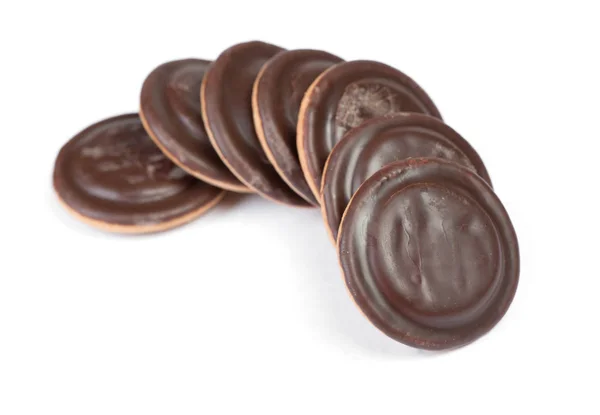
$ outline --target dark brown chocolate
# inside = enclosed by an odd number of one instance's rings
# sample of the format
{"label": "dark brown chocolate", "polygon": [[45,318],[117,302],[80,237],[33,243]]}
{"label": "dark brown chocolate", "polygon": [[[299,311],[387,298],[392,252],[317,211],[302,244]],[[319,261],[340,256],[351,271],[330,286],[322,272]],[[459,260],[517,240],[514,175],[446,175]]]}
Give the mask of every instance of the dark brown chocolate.
{"label": "dark brown chocolate", "polygon": [[439,111],[424,90],[405,74],[383,63],[362,60],[339,63],[324,72],[311,85],[303,99],[299,113],[298,132],[298,149],[301,166],[307,181],[316,198],[320,198],[320,188],[323,169],[327,158],[332,149],[345,133],[369,119],[399,112],[409,112],[424,113],[441,118]]}
{"label": "dark brown chocolate", "polygon": [[342,216],[353,194],[365,180],[385,165],[408,158],[423,157],[435,157],[449,160],[460,164],[477,172],[486,182],[491,183],[488,173],[481,159],[471,145],[454,130],[438,118],[419,113],[400,113],[368,120],[349,132],[336,144],[328,158],[323,175],[321,186],[322,211],[334,242]]}
{"label": "dark brown chocolate", "polygon": [[140,108],[140,116],[149,135],[160,149],[176,164],[190,174],[212,185],[236,192],[250,192],[250,190],[237,179],[223,163],[211,145],[203,123],[200,104],[200,89],[203,78],[210,62],[197,59],[183,59],[165,63],[154,69],[145,80],[141,91]]}
{"label": "dark brown chocolate", "polygon": [[455,163],[433,158],[405,160],[387,165],[364,182],[352,198],[342,220],[338,240],[338,253],[346,284],[356,304],[373,324],[393,339],[414,347],[426,349],[450,349],[470,343],[488,332],[504,316],[514,297],[519,280],[519,252],[517,238],[510,219],[501,202],[487,183],[476,173]]}
{"label": "dark brown chocolate", "polygon": [[212,63],[203,80],[201,91],[201,100],[204,122],[212,144],[221,158],[238,179],[250,188],[267,198],[281,203],[298,206],[310,205],[291,189],[281,178],[269,161],[261,146],[254,128],[251,102],[253,85],[258,74],[264,64],[283,49],[263,42],[254,41],[235,45],[226,50]]}
{"label": "dark brown chocolate", "polygon": [[296,134],[299,108],[304,94],[313,81],[325,70],[335,64],[342,62],[341,58],[326,52],[317,50],[293,50],[281,52],[276,55],[264,65],[254,84],[252,102],[255,128],[262,147],[268,158],[285,182],[295,191],[307,201],[313,205],[319,205],[305,179],[298,158]]}
{"label": "dark brown chocolate", "polygon": [[63,146],[56,159],[53,177],[55,191],[67,210],[78,218],[92,225],[109,231],[139,233],[165,230],[192,220],[217,203],[224,196],[225,191],[205,183],[191,176],[170,161],[154,144],[144,129],[138,114],[127,114],[109,118],[92,125],[79,133]]}

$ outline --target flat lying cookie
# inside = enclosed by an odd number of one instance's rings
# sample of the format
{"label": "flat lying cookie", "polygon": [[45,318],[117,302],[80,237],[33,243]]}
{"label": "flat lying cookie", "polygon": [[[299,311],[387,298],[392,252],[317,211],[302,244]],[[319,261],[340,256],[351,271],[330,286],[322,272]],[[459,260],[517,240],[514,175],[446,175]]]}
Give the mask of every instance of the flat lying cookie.
{"label": "flat lying cookie", "polygon": [[166,230],[190,221],[205,212],[220,201],[227,192],[196,179],[171,162],[155,145],[145,131],[138,114],[127,114],[103,120],[83,130],[63,146],[56,159],[53,177],[54,187],[59,199],[71,214],[90,225],[109,231],[128,233],[146,233]]}
{"label": "flat lying cookie", "polygon": [[183,59],[162,64],[153,70],[143,83],[140,104],[140,115],[145,128],[152,139],[168,158],[188,173],[212,185],[235,192],[250,192],[250,190],[237,179],[224,164],[211,145],[203,123],[200,104],[200,88],[202,80],[210,62],[197,59]]}
{"label": "flat lying cookie", "polygon": [[307,183],[301,168],[298,158],[296,131],[299,110],[301,101],[306,91],[313,81],[325,70],[335,64],[342,62],[341,58],[326,52],[317,50],[293,50],[281,52],[276,55],[264,65],[254,84],[252,99],[252,104],[255,128],[262,147],[268,158],[279,174],[288,185],[308,202],[316,206],[318,203]]}
{"label": "flat lying cookie", "polygon": [[510,219],[501,202],[487,183],[472,171],[449,161],[429,158],[409,160],[388,165],[365,181],[352,198],[341,223],[338,240],[338,254],[346,284],[352,297],[367,318],[378,328],[393,339],[413,347],[428,349],[450,349],[470,343],[488,332],[504,316],[514,297],[519,277],[519,253],[517,239]]}
{"label": "flat lying cookie", "polygon": [[247,186],[263,196],[274,201],[295,206],[309,206],[307,202],[297,194],[284,182],[268,159],[261,146],[254,127],[251,102],[253,85],[258,74],[264,64],[283,49],[267,43],[254,41],[235,45],[226,50],[212,63],[203,80],[201,90],[201,102],[204,122],[212,144],[223,161],[238,179]]}
{"label": "flat lying cookie", "polygon": [[347,133],[341,141],[335,145],[326,163],[321,186],[322,211],[332,239],[336,240],[340,222],[345,209],[353,194],[366,179],[387,164],[408,158],[423,157],[435,157],[449,160],[460,164],[477,172],[486,182],[491,183],[486,169],[480,157],[467,141],[462,138],[458,133],[439,119],[428,115],[413,113],[401,113],[369,120]]}
{"label": "flat lying cookie", "polygon": [[320,188],[323,169],[328,156],[334,146],[348,131],[369,119],[399,112],[411,112],[424,113],[440,118],[440,114],[433,102],[421,87],[403,73],[385,64],[372,61],[351,61],[338,64],[323,72],[313,83],[304,96],[299,113],[297,134],[299,158],[306,179],[315,197],[320,198]]}

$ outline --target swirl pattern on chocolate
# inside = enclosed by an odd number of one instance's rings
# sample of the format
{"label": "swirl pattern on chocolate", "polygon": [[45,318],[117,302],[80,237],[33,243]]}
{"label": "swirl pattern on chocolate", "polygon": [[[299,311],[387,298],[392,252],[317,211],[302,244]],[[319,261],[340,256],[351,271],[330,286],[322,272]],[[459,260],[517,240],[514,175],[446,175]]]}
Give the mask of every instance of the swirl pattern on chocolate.
{"label": "swirl pattern on chocolate", "polygon": [[446,349],[465,345],[484,335],[503,317],[515,295],[519,276],[519,255],[517,239],[511,221],[502,204],[488,184],[471,170],[452,162],[435,158],[422,158],[392,163],[381,169],[362,184],[350,202],[341,223],[338,240],[338,252],[346,284],[352,297],[368,319],[388,336],[407,345],[427,349]]}

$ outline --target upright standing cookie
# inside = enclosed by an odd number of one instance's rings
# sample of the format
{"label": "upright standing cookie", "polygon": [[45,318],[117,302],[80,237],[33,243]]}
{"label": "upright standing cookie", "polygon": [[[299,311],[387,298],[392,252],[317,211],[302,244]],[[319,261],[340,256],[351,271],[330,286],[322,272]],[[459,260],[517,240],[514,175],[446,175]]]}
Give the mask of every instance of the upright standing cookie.
{"label": "upright standing cookie", "polygon": [[197,59],[183,59],[162,64],[152,71],[143,84],[140,103],[140,115],[147,132],[159,148],[176,164],[190,174],[214,186],[237,192],[250,192],[250,190],[237,179],[224,164],[211,145],[203,123],[200,105],[200,86],[210,62]]}
{"label": "upright standing cookie", "polygon": [[190,221],[197,217],[216,204],[226,192],[196,179],[174,164],[156,147],[144,129],[138,114],[126,114],[101,121],[83,130],[63,146],[56,159],[53,177],[55,192],[68,211],[82,221],[105,230],[128,233],[142,233],[166,230]]}
{"label": "upright standing cookie", "polygon": [[397,112],[414,112],[427,114],[441,118],[439,111],[424,90],[405,74],[385,64],[372,61],[351,61],[338,64],[325,71],[311,85],[303,99],[299,113],[298,126],[298,144],[299,157],[305,177],[315,197],[320,198],[319,192],[324,165],[329,154],[336,143],[342,138],[345,133],[369,119]]}
{"label": "upright standing cookie", "polygon": [[519,277],[519,254],[517,238],[508,214],[490,186],[476,173],[455,163],[433,158],[411,160],[389,164],[365,181],[351,199],[343,217],[338,236],[338,253],[346,284],[353,299],[368,319],[388,336],[407,345],[428,349],[450,349],[474,341],[495,326],[505,314],[514,297]]}
{"label": "upright standing cookie", "polygon": [[489,175],[480,157],[467,141],[451,128],[438,118],[416,113],[400,113],[369,120],[347,133],[341,141],[335,145],[326,162],[321,187],[322,212],[333,240],[336,240],[340,221],[350,199],[361,184],[369,177],[387,164],[408,158],[423,157],[437,157],[458,163],[478,173],[486,182],[490,183]]}
{"label": "upright standing cookie", "polygon": [[212,144],[223,161],[240,181],[266,198],[279,202],[292,205],[305,206],[309,204],[291,189],[281,178],[269,161],[262,148],[254,128],[251,99],[254,81],[264,64],[283,49],[267,43],[254,41],[236,45],[226,50],[212,63],[203,80],[201,90],[201,100],[204,122]]}
{"label": "upright standing cookie", "polygon": [[282,52],[276,55],[264,65],[254,84],[252,102],[255,128],[262,147],[268,158],[285,182],[302,197],[313,205],[319,205],[307,183],[298,160],[297,142],[296,138],[298,114],[300,104],[305,92],[314,80],[326,69],[342,61],[339,57],[323,51],[313,50],[293,50]]}

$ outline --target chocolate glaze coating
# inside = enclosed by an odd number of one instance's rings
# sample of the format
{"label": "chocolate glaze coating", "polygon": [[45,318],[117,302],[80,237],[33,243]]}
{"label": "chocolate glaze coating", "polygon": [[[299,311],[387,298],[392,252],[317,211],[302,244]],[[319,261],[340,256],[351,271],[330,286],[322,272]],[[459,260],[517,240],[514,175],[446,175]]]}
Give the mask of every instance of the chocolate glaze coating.
{"label": "chocolate glaze coating", "polygon": [[414,112],[427,114],[441,118],[439,111],[424,90],[408,76],[394,68],[379,62],[362,60],[339,63],[322,73],[313,83],[304,97],[300,109],[297,135],[299,156],[304,174],[313,193],[318,199],[323,169],[328,156],[335,144],[342,138],[345,133],[369,119],[399,112]]}
{"label": "chocolate glaze coating", "polygon": [[127,114],[103,120],[83,130],[63,146],[56,159],[53,177],[55,191],[61,200],[71,212],[88,223],[109,230],[128,232],[146,232],[162,230],[187,222],[218,202],[224,195],[224,191],[196,179],[171,162],[154,144],[143,128],[138,114]]}
{"label": "chocolate glaze coating", "polygon": [[269,161],[262,148],[254,128],[251,102],[253,85],[258,74],[264,64],[283,49],[263,42],[254,41],[235,45],[226,50],[212,63],[203,80],[201,91],[201,101],[204,122],[212,144],[221,158],[236,177],[246,185],[268,199],[291,205],[308,206],[307,202],[292,190],[281,178]]}
{"label": "chocolate glaze coating", "polygon": [[214,186],[237,192],[249,192],[250,190],[237,179],[223,163],[212,146],[206,132],[202,118],[199,93],[202,81],[210,62],[198,59],[183,59],[165,63],[154,69],[143,83],[140,102],[140,115],[146,129],[152,139],[173,162],[190,174]]}
{"label": "chocolate glaze coating", "polygon": [[334,242],[337,238],[338,228],[344,211],[353,194],[365,180],[385,165],[408,158],[423,157],[435,157],[449,160],[460,164],[475,171],[487,182],[491,185],[488,173],[480,157],[467,141],[462,138],[458,133],[438,118],[419,113],[400,113],[368,120],[346,134],[341,141],[336,144],[327,160],[321,185],[322,211]]}
{"label": "chocolate glaze coating", "polygon": [[282,52],[276,55],[264,65],[254,84],[252,104],[256,130],[262,147],[270,161],[283,179],[289,186],[307,201],[313,205],[318,205],[317,201],[309,187],[302,171],[298,157],[296,131],[300,104],[305,92],[314,80],[325,70],[335,64],[342,62],[341,58],[326,52],[317,50],[292,50]]}
{"label": "chocolate glaze coating", "polygon": [[341,223],[338,240],[338,253],[346,284],[355,302],[370,321],[391,338],[414,347],[426,349],[449,349],[470,343],[488,332],[505,314],[515,295],[519,276],[519,254],[517,238],[508,214],[490,186],[474,172],[455,163],[433,158],[407,160],[390,164],[373,175],[362,184],[350,202]]}

